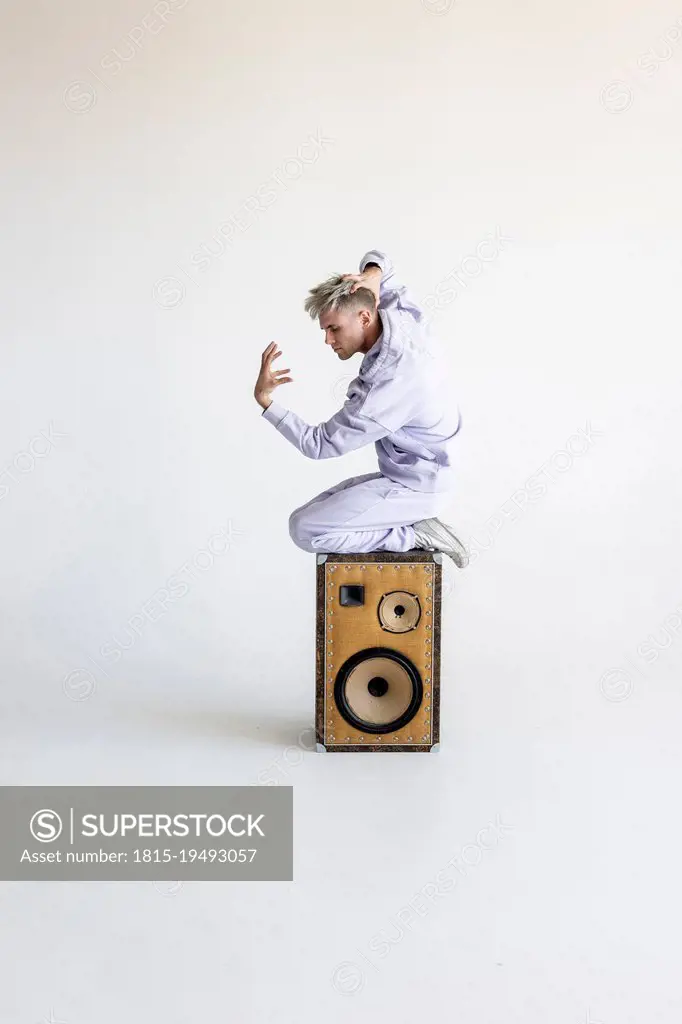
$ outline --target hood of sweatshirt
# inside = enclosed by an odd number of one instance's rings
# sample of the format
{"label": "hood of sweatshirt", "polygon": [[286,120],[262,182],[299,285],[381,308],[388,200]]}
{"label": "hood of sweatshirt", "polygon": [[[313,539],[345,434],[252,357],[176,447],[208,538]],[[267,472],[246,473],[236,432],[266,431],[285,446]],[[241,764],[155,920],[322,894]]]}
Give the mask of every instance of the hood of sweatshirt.
{"label": "hood of sweatshirt", "polygon": [[424,339],[420,326],[409,315],[397,316],[393,311],[390,317],[386,310],[379,307],[378,311],[382,325],[382,333],[370,350],[366,353],[359,368],[358,375],[368,382],[374,382],[395,376],[399,364],[409,361],[420,352],[424,353],[424,347],[420,344]]}

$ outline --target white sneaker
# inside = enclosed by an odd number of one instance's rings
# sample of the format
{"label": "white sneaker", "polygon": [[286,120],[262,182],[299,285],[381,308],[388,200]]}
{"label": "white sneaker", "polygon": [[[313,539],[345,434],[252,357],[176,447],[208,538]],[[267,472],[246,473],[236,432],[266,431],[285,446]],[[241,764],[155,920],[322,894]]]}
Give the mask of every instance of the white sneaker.
{"label": "white sneaker", "polygon": [[421,549],[434,549],[446,553],[455,563],[461,569],[465,568],[469,561],[469,555],[463,543],[459,540],[450,527],[437,518],[431,518],[415,523],[413,527],[415,534],[415,547]]}

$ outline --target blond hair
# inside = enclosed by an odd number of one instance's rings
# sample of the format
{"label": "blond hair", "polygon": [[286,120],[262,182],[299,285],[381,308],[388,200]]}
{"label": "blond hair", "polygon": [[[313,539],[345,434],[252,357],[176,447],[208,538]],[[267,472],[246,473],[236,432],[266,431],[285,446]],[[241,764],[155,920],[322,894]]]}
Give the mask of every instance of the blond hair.
{"label": "blond hair", "polygon": [[374,293],[366,287],[361,287],[351,293],[352,289],[356,282],[351,279],[346,279],[341,275],[334,275],[310,290],[303,307],[312,319],[318,319],[325,311],[341,310],[342,312],[357,311],[361,309],[369,309],[372,313],[376,308],[376,301]]}

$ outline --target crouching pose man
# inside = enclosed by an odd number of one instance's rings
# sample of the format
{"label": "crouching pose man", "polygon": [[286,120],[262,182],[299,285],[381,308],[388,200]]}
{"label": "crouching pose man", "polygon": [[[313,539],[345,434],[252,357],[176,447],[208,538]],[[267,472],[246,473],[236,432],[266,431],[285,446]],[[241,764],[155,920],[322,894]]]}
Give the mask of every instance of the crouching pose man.
{"label": "crouching pose man", "polygon": [[372,249],[360,260],[359,273],[334,276],[310,290],[303,308],[320,324],[326,342],[344,363],[357,353],[364,354],[355,379],[350,383],[343,407],[326,422],[312,426],[270,397],[275,388],[293,380],[288,369],[273,369],[272,362],[282,354],[274,341],[264,350],[254,396],[263,411],[262,415],[308,459],[331,459],[374,442],[380,471],[348,478],[291,512],[289,527],[291,539],[304,551],[340,553],[382,551],[405,552],[415,548],[443,551],[462,569],[468,564],[468,552],[449,526],[436,517],[453,501],[454,474],[452,448],[461,423],[460,411],[448,391],[443,364],[428,344],[424,314],[403,285],[397,282],[390,259],[382,252]]}

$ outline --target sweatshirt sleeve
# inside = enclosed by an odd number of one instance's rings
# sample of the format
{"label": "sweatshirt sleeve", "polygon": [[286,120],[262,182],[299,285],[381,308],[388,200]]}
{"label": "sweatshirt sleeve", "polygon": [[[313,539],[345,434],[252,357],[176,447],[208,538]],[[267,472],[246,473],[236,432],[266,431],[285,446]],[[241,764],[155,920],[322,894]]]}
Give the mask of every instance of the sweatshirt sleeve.
{"label": "sweatshirt sleeve", "polygon": [[387,309],[393,309],[409,313],[418,322],[422,320],[424,312],[406,287],[396,277],[392,261],[385,252],[375,249],[367,252],[359,263],[359,273],[363,272],[369,263],[375,263],[381,268],[382,274],[380,285],[380,294],[379,307]]}
{"label": "sweatshirt sleeve", "polygon": [[[326,422],[312,426],[303,421],[298,415],[273,401],[261,414],[266,419],[306,457],[317,460],[337,457],[372,443],[394,432],[404,421],[404,402],[397,393],[390,396],[383,382],[376,389],[372,388],[366,396],[351,386],[349,390],[349,397],[339,411]],[[381,421],[374,417],[379,416]]]}

